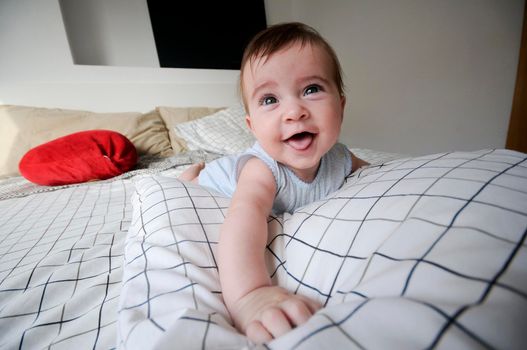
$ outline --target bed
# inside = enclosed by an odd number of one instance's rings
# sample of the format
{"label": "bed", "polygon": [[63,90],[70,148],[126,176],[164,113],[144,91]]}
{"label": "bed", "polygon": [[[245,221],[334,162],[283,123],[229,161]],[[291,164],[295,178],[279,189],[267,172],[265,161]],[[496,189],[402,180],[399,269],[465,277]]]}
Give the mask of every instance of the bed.
{"label": "bed", "polygon": [[[443,153],[413,157],[367,149],[352,148],[353,152],[372,163],[348,177],[340,190],[293,213],[268,217],[267,269],[274,282],[295,293],[306,295],[325,305],[307,323],[264,345],[256,346],[235,330],[222,301],[215,255],[219,229],[230,200],[201,186],[177,180],[177,175],[190,164],[241,151],[254,141],[244,126],[242,108],[238,105],[224,109],[157,107],[149,113],[100,114],[88,112],[18,106],[0,106],[0,118],[6,135],[0,135],[4,176],[0,182],[0,349],[103,349],[114,348],[131,349],[170,348],[193,349],[319,349],[331,347],[340,349],[487,348],[519,349],[526,347],[527,301],[527,154],[501,149]],[[31,148],[56,137],[86,129],[110,129],[121,133],[134,143],[140,157],[135,168],[105,180],[53,186],[35,185],[16,173],[16,162]],[[16,153],[5,156],[15,143]]]}

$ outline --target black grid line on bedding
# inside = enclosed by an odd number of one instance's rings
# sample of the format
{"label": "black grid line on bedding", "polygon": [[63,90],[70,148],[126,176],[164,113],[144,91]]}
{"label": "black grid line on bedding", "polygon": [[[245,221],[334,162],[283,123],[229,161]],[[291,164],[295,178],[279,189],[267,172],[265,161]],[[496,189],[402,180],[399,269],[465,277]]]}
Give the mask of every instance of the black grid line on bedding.
{"label": "black grid line on bedding", "polygon": [[329,323],[320,327],[304,336],[293,345],[290,349],[297,349],[311,338],[324,331],[331,328],[338,328],[341,334],[342,334],[349,340],[351,344],[361,349],[366,349],[361,344],[344,330],[341,326],[344,323],[356,313],[360,311],[370,300],[365,300],[358,305],[349,312],[343,319],[339,321],[335,321],[332,317],[324,313],[321,313],[320,316],[326,319]]}
{"label": "black grid line on bedding", "polygon": [[[464,279],[483,283],[490,286],[491,285],[505,289],[512,293],[517,295],[527,300],[527,292],[518,289],[508,284],[496,281],[495,278],[484,278],[465,274],[447,267],[446,266],[424,258],[405,258],[407,259],[394,258],[384,254],[377,252],[373,253],[373,254],[392,261],[401,262],[411,262],[415,264],[427,264],[432,266],[445,272],[456,276]],[[524,240],[523,238],[520,245],[524,245]],[[401,295],[404,296],[404,289]],[[517,242],[514,246],[518,246]],[[344,293],[341,290],[340,293]]]}
{"label": "black grid line on bedding", "polygon": [[[0,210],[6,214],[0,224],[2,234],[0,240],[0,347],[32,348],[38,344],[51,347],[68,345],[94,348],[111,348],[115,346],[113,335],[116,331],[116,313],[121,280],[123,247],[131,215],[130,199],[132,183],[127,179],[111,182],[92,183],[88,186],[76,186],[0,201]],[[19,300],[28,300],[21,304]]]}
{"label": "black grid line on bedding", "polygon": [[[202,232],[203,235],[207,246],[208,246],[208,250],[212,259],[212,265],[217,269],[218,267],[213,249],[212,250],[212,245],[207,234],[205,230],[203,229]],[[196,215],[198,219],[199,225],[203,228],[203,225],[202,221],[197,211],[197,209],[196,205],[194,201],[190,195],[188,187],[186,186],[184,182],[182,182],[183,185],[187,194],[188,194],[190,199],[192,203],[192,206],[196,213]],[[209,191],[209,196],[214,200],[215,204],[219,207],[218,203],[213,196],[212,196]],[[223,216],[224,220],[225,216]]]}
{"label": "black grid line on bedding", "polygon": [[[441,328],[437,335],[433,340],[430,346],[431,349],[436,346],[441,340],[447,331],[461,316],[464,313],[469,309],[475,306],[483,304],[487,298],[493,288],[497,285],[497,281],[505,272],[510,265],[512,261],[516,256],[521,246],[524,244],[527,233],[527,229],[526,229],[517,245],[516,245],[506,261],[504,263],[502,267],[487,285],[481,296],[478,300],[473,303],[461,306],[455,313],[453,316],[448,318],[448,322]],[[527,300],[527,296],[522,292],[524,298]]]}
{"label": "black grid line on bedding", "polygon": [[461,208],[455,213],[445,229],[437,239],[420,258],[416,260],[409,274],[404,287],[401,293],[402,295],[406,295],[405,294],[419,262],[423,260],[434,248],[438,243],[449,231],[449,229],[458,217],[467,206],[491,183],[498,177],[519,164],[525,161],[525,159],[522,159],[515,164],[511,165],[507,168],[493,177],[476,191],[471,198],[469,198]]}
{"label": "black grid line on bedding", "polygon": [[[304,336],[293,345],[291,349],[299,348],[309,342],[309,339],[329,329],[334,328],[338,329],[345,339],[349,340],[350,344],[361,349],[366,349],[367,347],[362,346],[357,339],[355,339],[351,336],[349,327],[346,326],[346,323],[359,312],[368,312],[368,302],[372,301],[373,299],[366,298],[365,300],[360,302],[356,307],[350,308],[348,313],[343,316],[339,320],[335,320],[329,315],[323,312],[322,312],[316,317],[322,317],[327,319],[328,323],[318,327]],[[440,315],[447,321],[446,324],[454,325],[458,329],[469,337],[482,347],[490,349],[494,347],[493,346],[480,337],[455,319],[451,317],[446,313],[432,304],[418,300],[414,300],[410,298],[410,301]],[[424,346],[428,349],[433,349],[438,343],[434,341],[431,346]],[[437,336],[435,340],[439,339]]]}

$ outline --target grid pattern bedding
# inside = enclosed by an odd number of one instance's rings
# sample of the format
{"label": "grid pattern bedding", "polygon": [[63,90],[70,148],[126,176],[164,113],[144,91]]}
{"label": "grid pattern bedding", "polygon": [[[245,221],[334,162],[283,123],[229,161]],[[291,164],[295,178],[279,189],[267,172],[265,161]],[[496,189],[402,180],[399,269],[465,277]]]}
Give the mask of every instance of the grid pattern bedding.
{"label": "grid pattern bedding", "polygon": [[[503,150],[484,150],[476,152],[439,154],[393,161],[361,170],[350,177],[341,189],[326,199],[308,205],[291,214],[270,218],[267,254],[269,272],[276,284],[319,301],[325,306],[305,324],[263,346],[272,349],[319,349],[328,347],[366,349],[389,348],[523,348],[527,342],[524,329],[527,319],[527,253],[525,242],[527,231],[527,158],[525,154]],[[126,244],[123,282],[118,321],[119,346],[126,349],[168,348],[176,344],[181,348],[250,348],[255,347],[234,330],[221,298],[215,255],[219,229],[230,201],[199,186],[161,176],[138,179],[133,200],[133,218]]]}
{"label": "grid pattern bedding", "polygon": [[109,180],[72,185],[51,187],[34,185],[21,177],[15,177],[0,182],[0,349],[29,349],[40,348],[65,349],[80,348],[107,349],[116,347],[116,326],[118,303],[121,287],[124,245],[132,214],[131,194],[136,190],[131,177],[159,173],[177,175],[185,166],[200,161],[209,161],[218,156],[200,151],[194,151],[167,158],[143,157],[140,163],[141,168]]}
{"label": "grid pattern bedding", "polygon": [[2,233],[0,237],[0,349],[29,349],[42,348],[65,349],[80,348],[107,349],[115,346],[116,313],[121,287],[124,244],[131,217],[131,206],[130,197],[135,189],[130,179],[102,183],[95,183],[88,186],[76,186],[0,202],[0,228]]}
{"label": "grid pattern bedding", "polygon": [[[525,243],[527,224],[527,155],[505,150],[488,150],[469,153],[454,153],[396,160],[368,167],[348,178],[343,188],[325,200],[304,207],[290,215],[269,218],[268,268],[274,282],[326,304],[308,323],[263,347],[319,349],[330,345],[336,348],[494,347],[501,348],[523,348],[527,341],[523,331],[527,313],[527,259]],[[199,187],[163,175],[177,175],[183,163],[173,162],[159,175],[153,170],[100,182],[57,188],[25,188],[20,195],[5,194],[0,205],[0,348],[43,348],[58,349],[161,348],[250,348],[255,347],[231,327],[230,320],[222,302],[214,254],[220,226],[230,200]]]}

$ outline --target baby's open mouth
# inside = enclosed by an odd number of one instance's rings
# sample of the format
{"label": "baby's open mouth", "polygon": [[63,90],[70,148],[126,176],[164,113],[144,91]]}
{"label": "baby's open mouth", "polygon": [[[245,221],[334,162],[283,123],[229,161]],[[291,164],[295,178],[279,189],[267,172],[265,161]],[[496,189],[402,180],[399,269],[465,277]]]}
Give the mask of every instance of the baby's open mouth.
{"label": "baby's open mouth", "polygon": [[305,131],[307,132],[301,132],[293,135],[284,141],[289,145],[289,146],[297,150],[304,150],[308,148],[311,144],[312,143],[315,136],[315,134]]}

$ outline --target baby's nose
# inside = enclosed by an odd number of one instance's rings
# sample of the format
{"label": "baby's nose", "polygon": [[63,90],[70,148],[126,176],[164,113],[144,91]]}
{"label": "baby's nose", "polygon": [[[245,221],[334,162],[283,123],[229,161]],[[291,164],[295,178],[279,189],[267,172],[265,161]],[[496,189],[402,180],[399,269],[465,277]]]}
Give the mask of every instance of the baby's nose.
{"label": "baby's nose", "polygon": [[294,121],[306,118],[308,116],[308,112],[306,108],[302,105],[297,103],[292,103],[287,106],[287,108],[285,111],[284,116],[286,121]]}

